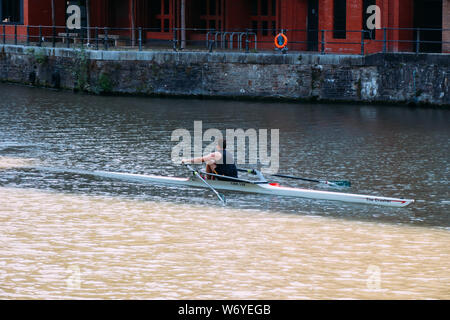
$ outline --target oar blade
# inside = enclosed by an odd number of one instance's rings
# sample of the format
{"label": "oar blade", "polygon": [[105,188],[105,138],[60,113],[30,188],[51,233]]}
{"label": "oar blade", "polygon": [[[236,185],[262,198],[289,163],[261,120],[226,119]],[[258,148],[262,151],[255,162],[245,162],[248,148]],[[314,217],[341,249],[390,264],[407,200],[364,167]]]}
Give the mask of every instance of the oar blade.
{"label": "oar blade", "polygon": [[222,204],[225,206],[227,202],[227,200],[224,194],[220,193],[219,193],[221,200]]}
{"label": "oar blade", "polygon": [[351,182],[349,181],[328,181],[328,185],[329,184],[341,187],[347,187],[347,188],[351,187]]}

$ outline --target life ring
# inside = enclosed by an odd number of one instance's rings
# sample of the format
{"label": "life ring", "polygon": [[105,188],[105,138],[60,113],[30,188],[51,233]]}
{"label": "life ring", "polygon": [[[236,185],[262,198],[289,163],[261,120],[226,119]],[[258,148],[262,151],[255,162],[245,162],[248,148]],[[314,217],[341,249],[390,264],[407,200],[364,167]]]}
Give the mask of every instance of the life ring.
{"label": "life ring", "polygon": [[278,49],[282,49],[286,47],[288,43],[288,41],[287,36],[282,33],[278,33],[280,34],[276,35],[274,41],[275,45]]}

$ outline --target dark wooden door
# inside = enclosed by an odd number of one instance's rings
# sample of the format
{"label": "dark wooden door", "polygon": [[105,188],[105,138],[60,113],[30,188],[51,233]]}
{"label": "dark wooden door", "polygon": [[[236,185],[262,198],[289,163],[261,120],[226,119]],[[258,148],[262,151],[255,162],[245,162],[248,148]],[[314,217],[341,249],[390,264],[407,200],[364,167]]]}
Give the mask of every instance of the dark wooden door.
{"label": "dark wooden door", "polygon": [[443,7],[442,0],[414,0],[414,10],[415,14],[414,19],[415,28],[424,28],[424,30],[420,30],[420,32],[415,31],[414,39],[420,41],[420,52],[430,52],[439,53],[442,49],[442,19],[443,13],[442,11]]}
{"label": "dark wooden door", "polygon": [[308,40],[308,51],[318,51],[319,35],[319,9],[318,0],[308,0],[308,22],[307,26]]}

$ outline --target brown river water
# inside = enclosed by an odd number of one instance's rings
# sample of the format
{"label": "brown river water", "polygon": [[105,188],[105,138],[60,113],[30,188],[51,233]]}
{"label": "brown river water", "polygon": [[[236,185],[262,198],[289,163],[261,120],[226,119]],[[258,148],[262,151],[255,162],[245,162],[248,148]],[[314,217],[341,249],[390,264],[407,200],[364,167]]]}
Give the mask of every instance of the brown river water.
{"label": "brown river water", "polygon": [[[449,138],[449,111],[381,106],[345,106],[172,99],[150,99],[123,97],[95,97],[1,84],[0,90],[0,299],[450,299]],[[184,172],[170,162],[170,132],[178,127],[192,129],[192,121],[200,119],[213,127],[280,128],[281,173],[294,174],[299,167],[303,176],[345,178],[353,182],[351,192],[418,199],[411,207],[401,209],[330,202],[227,193],[228,205],[222,208],[213,195],[204,190],[143,185],[122,181],[114,181],[63,172],[45,172],[32,168],[40,165],[88,170],[101,170],[183,176]],[[209,116],[205,109],[219,105],[217,111]],[[230,111],[228,118],[223,122],[225,109]],[[309,184],[299,184],[303,187],[320,188]]]}

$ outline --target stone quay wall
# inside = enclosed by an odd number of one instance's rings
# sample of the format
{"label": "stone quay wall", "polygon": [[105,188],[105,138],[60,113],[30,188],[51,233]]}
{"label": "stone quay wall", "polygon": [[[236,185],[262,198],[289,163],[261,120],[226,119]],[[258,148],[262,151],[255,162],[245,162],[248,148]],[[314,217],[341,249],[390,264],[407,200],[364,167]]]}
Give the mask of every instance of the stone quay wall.
{"label": "stone quay wall", "polygon": [[151,51],[104,51],[0,45],[0,81],[27,84],[35,86],[77,90],[98,94],[116,94],[184,96],[248,99],[278,99],[306,101],[417,104],[448,107],[450,103],[449,89],[450,55],[446,54],[383,53],[365,56],[298,53],[287,53],[195,52]]}

